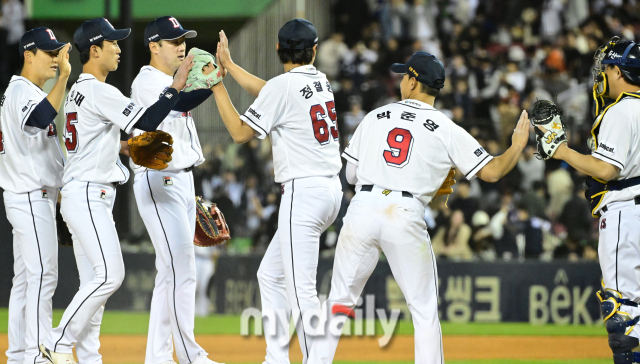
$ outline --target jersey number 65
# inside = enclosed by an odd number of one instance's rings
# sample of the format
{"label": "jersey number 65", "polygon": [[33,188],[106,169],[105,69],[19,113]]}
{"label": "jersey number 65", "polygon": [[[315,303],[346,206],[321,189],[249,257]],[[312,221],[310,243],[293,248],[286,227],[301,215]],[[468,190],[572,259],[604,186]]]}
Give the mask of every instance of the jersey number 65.
{"label": "jersey number 65", "polygon": [[[329,143],[329,131],[335,142],[339,140],[339,136],[336,123],[337,118],[334,100],[326,102],[326,113],[324,107],[320,104],[313,105],[310,110],[310,114],[315,138],[321,145],[325,145]],[[330,128],[325,118],[327,113],[332,123]]]}

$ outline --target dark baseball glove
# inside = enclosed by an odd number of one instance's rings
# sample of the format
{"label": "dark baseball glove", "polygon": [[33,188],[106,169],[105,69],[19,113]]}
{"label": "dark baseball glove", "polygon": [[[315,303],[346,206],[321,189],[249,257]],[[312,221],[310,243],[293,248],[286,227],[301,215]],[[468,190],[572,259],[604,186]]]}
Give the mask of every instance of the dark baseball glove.
{"label": "dark baseball glove", "polygon": [[73,243],[72,236],[69,230],[67,225],[62,216],[60,210],[60,206],[58,203],[56,210],[56,225],[58,242],[60,246],[65,247],[73,247]]}
{"label": "dark baseball glove", "polygon": [[194,239],[194,243],[196,246],[207,247],[218,245],[230,240],[230,233],[229,228],[223,215],[214,203],[208,210],[204,205],[202,197],[198,196],[196,198],[196,230]]}
{"label": "dark baseball glove", "polygon": [[129,151],[133,162],[138,165],[157,170],[161,170],[167,168],[168,164],[172,159],[171,155],[173,152],[172,143],[173,145],[173,139],[171,135],[163,131],[151,131],[142,134],[128,140]]}
{"label": "dark baseball glove", "polygon": [[[546,160],[550,159],[561,144],[567,142],[566,130],[566,126],[559,111],[557,106],[551,101],[547,100],[536,100],[533,106],[531,114],[531,122],[535,128],[537,147],[537,151],[536,155],[539,159]],[[540,127],[545,128],[544,132]]]}

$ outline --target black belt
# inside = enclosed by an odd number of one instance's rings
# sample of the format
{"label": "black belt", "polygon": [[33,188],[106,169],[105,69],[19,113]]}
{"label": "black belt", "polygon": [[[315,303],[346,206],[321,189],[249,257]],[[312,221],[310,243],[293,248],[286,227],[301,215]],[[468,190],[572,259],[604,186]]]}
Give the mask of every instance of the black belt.
{"label": "black belt", "polygon": [[195,166],[192,166],[188,167],[182,170],[185,172],[190,172],[195,169]]}
{"label": "black belt", "polygon": [[[373,188],[373,185],[363,185],[361,189],[361,191],[367,192],[371,192]],[[413,195],[410,193],[406,191],[402,191],[402,196],[404,197],[413,198]],[[384,190],[387,191],[392,192],[389,190]]]}
{"label": "black belt", "polygon": [[[635,205],[640,205],[640,196],[636,196],[635,198],[634,196],[634,201]],[[608,211],[608,210],[607,206],[603,206],[601,210],[604,213]]]}

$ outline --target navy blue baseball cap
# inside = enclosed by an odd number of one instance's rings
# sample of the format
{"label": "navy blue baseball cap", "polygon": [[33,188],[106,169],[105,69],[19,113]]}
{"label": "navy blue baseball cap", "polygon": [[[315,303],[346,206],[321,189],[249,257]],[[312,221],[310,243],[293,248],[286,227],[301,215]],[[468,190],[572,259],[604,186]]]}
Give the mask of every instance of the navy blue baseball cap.
{"label": "navy blue baseball cap", "polygon": [[104,40],[113,41],[118,41],[127,38],[131,31],[131,29],[124,29],[116,30],[106,18],[96,18],[84,22],[74,33],[73,40],[76,46],[80,52],[90,48],[92,45],[97,44]]}
{"label": "navy blue baseball cap", "polygon": [[417,52],[404,64],[395,63],[391,66],[391,70],[395,73],[403,74],[407,74],[411,77],[415,77],[420,82],[432,88],[441,89],[444,87],[445,75],[445,69],[443,64],[434,56],[425,52]]}
{"label": "navy blue baseball cap", "polygon": [[45,51],[53,51],[58,50],[64,47],[65,43],[58,42],[53,32],[49,28],[43,27],[28,30],[21,38],[19,45],[19,52],[22,56],[26,50],[39,49]]}
{"label": "navy blue baseball cap", "polygon": [[278,39],[280,48],[285,49],[295,49],[299,50],[311,48],[318,42],[317,30],[313,24],[307,20],[299,18],[286,22],[280,29],[278,33]]}
{"label": "navy blue baseball cap", "polygon": [[172,16],[163,16],[151,21],[146,27],[144,33],[144,40],[145,46],[148,46],[150,42],[156,42],[160,40],[170,40],[177,39],[183,36],[187,38],[193,38],[197,36],[197,31],[183,29],[180,23]]}

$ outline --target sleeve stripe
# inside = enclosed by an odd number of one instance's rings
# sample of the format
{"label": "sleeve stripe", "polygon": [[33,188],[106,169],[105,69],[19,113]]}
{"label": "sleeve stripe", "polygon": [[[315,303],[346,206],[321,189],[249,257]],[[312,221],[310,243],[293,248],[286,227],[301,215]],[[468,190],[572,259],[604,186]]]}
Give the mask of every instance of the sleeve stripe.
{"label": "sleeve stripe", "polygon": [[32,104],[29,108],[27,112],[23,118],[22,122],[21,123],[22,128],[24,129],[24,128],[26,121],[30,115],[32,111],[32,109],[38,104]]}
{"label": "sleeve stripe", "polygon": [[360,161],[358,159],[352,156],[348,153],[345,151],[343,151],[343,154],[356,161]]}
{"label": "sleeve stripe", "polygon": [[[143,109],[146,111],[146,108],[143,107],[142,106],[134,116],[131,121],[127,124],[124,130],[127,134],[128,133],[130,132],[132,127],[135,126],[135,122],[137,122],[139,118],[138,116]],[[141,114],[140,117],[142,116]],[[133,122],[133,126],[132,124]]]}
{"label": "sleeve stripe", "polygon": [[621,168],[619,169],[624,169],[624,165],[618,161],[612,158],[606,156],[598,152],[593,152],[593,154],[596,154],[611,161],[617,165],[615,166],[619,166]]}
{"label": "sleeve stripe", "polygon": [[245,114],[244,114],[240,116],[242,119],[247,121],[259,128],[263,135],[268,135],[268,134],[264,128],[263,128],[254,121],[249,117]]}
{"label": "sleeve stripe", "polygon": [[466,174],[465,173],[465,178],[467,177],[474,172],[477,168],[483,164],[487,158],[492,158],[492,156],[490,155],[488,155],[483,159],[474,167]]}

